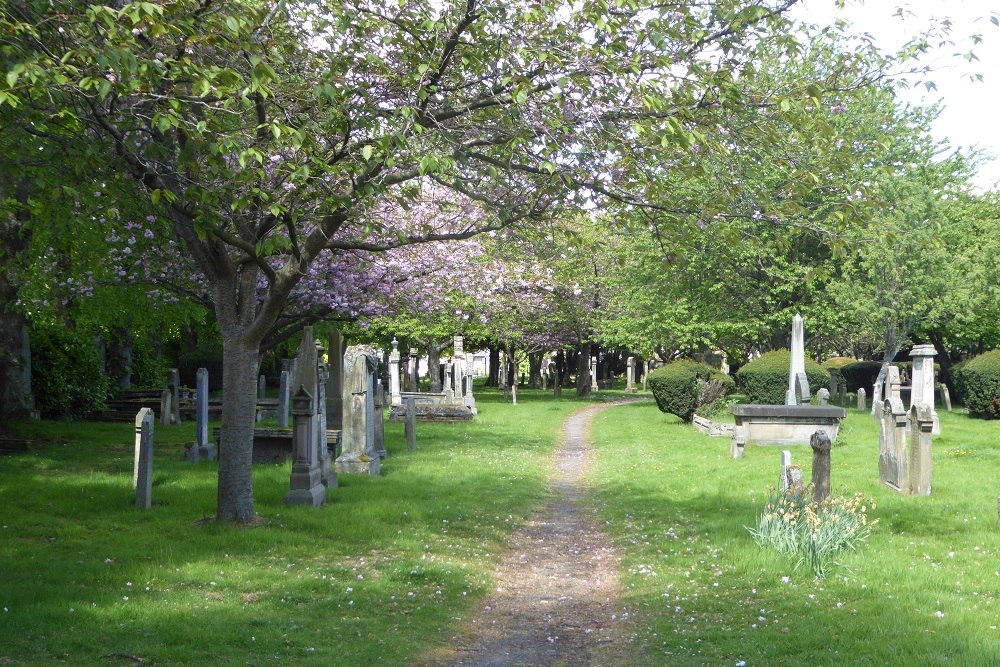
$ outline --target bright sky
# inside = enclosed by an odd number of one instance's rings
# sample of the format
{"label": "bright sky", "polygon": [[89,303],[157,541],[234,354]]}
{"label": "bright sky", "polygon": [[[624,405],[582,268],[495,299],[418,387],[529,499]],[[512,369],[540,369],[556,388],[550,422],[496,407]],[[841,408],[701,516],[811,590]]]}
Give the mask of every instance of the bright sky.
{"label": "bright sky", "polygon": [[[948,17],[952,23],[950,43],[936,48],[922,62],[935,68],[926,78],[934,82],[936,90],[927,91],[923,86],[913,87],[901,93],[901,98],[911,103],[928,105],[941,99],[945,107],[933,129],[936,139],[947,139],[953,147],[979,147],[1000,158],[1000,39],[1000,29],[990,21],[991,14],[1000,18],[1000,4],[989,0],[886,0],[848,0],[845,10],[837,11],[834,0],[803,0],[793,13],[795,17],[816,24],[832,24],[838,15],[854,23],[856,32],[869,32],[886,50],[893,50],[933,21]],[[984,190],[1000,184],[1000,159],[994,159],[981,164],[975,183]],[[901,6],[913,14],[903,20],[895,14]],[[961,54],[974,52],[979,61],[968,62]],[[982,43],[974,44],[970,37],[975,34],[982,35]],[[970,75],[982,74],[983,81],[970,81]]]}

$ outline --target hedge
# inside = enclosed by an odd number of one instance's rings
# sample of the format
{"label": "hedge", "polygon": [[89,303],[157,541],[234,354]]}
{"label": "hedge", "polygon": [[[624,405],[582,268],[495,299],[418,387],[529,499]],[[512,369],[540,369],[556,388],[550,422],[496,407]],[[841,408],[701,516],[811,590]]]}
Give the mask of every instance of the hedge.
{"label": "hedge", "polygon": [[994,350],[979,355],[964,362],[952,369],[952,376],[959,401],[963,404],[971,415],[988,419],[1000,418],[1000,350]]}
{"label": "hedge", "polygon": [[211,390],[221,389],[223,385],[223,353],[221,349],[201,349],[180,355],[178,362],[178,367],[181,384],[187,387],[196,387],[197,369],[205,367],[209,375],[209,385]]}
{"label": "hedge", "polygon": [[839,385],[845,381],[840,371],[841,367],[857,362],[853,357],[833,357],[822,362],[822,367],[830,373],[831,379],[831,384]]}
{"label": "hedge", "polygon": [[705,384],[698,380],[718,382],[723,396],[734,388],[735,384],[731,377],[706,364],[688,360],[677,360],[649,373],[648,382],[659,409],[663,412],[673,414],[689,422],[704,399],[699,388]]}
{"label": "hedge", "polygon": [[105,372],[95,341],[93,332],[57,326],[35,326],[31,332],[32,376],[32,389],[37,408],[43,417],[65,419],[80,418],[103,409],[109,393],[111,383]]}
{"label": "hedge", "polygon": [[[790,360],[791,354],[789,350],[784,349],[766,353],[743,366],[736,374],[736,383],[741,392],[746,394],[750,403],[784,405],[789,382]],[[805,361],[805,370],[811,393],[815,394],[818,389],[829,385],[830,373],[808,357]]]}
{"label": "hedge", "polygon": [[846,381],[848,392],[856,392],[860,388],[864,388],[870,394],[873,390],[873,386],[883,364],[878,361],[858,361],[853,363],[842,366],[839,370],[841,376]]}

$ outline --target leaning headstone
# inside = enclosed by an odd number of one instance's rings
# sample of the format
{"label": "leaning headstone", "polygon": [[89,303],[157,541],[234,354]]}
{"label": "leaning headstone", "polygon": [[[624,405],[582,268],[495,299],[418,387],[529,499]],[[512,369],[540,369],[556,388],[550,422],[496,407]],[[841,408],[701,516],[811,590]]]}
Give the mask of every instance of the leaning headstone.
{"label": "leaning headstone", "polygon": [[781,453],[780,487],[782,492],[787,491],[789,487],[788,478],[788,469],[791,465],[792,455],[789,450],[783,450]]}
{"label": "leaning headstone", "polygon": [[827,388],[823,387],[817,392],[817,396],[819,400],[819,404],[822,406],[826,406],[829,402],[830,392]]}
{"label": "leaning headstone", "polygon": [[135,500],[136,506],[142,509],[149,509],[151,505],[151,494],[153,474],[153,440],[154,412],[149,408],[143,408],[138,411],[135,421],[135,443],[133,485],[135,490]]}
{"label": "leaning headstone", "polygon": [[802,317],[797,313],[793,319],[789,381],[789,385],[786,394],[786,405],[797,405],[808,403],[809,395],[809,389],[805,374],[804,330]]}
{"label": "leaning headstone", "polygon": [[635,357],[630,355],[627,359],[627,369],[626,392],[629,393],[636,393],[635,378]]}
{"label": "leaning headstone", "polygon": [[290,372],[287,370],[283,370],[280,376],[277,414],[278,426],[281,428],[288,428],[290,401]]}
{"label": "leaning headstone", "polygon": [[821,502],[829,497],[831,488],[831,458],[830,454],[832,444],[829,436],[824,430],[814,432],[810,439],[810,444],[814,453],[812,470],[813,502]]}
{"label": "leaning headstone", "polygon": [[322,483],[314,430],[316,423],[316,415],[315,400],[301,384],[292,401],[293,433],[293,460],[290,478],[289,489],[284,498],[285,504],[321,506],[325,500],[326,487]]}
{"label": "leaning headstone", "polygon": [[179,369],[173,368],[168,370],[168,388],[171,392],[171,408],[172,412],[171,419],[172,423],[181,423],[180,408],[180,386]]}
{"label": "leaning headstone", "polygon": [[951,412],[952,410],[952,405],[950,397],[950,393],[947,385],[943,383],[939,383],[938,387],[941,395],[943,405],[946,411]]}
{"label": "leaning headstone", "polygon": [[911,425],[909,461],[908,472],[909,479],[908,490],[910,494],[915,495],[927,496],[931,494],[932,464],[932,433],[934,423],[932,409],[925,404],[911,407],[909,420]]}
{"label": "leaning headstone", "polygon": [[886,386],[888,396],[883,402],[881,414],[879,468],[880,480],[886,485],[904,493],[908,487],[908,470],[906,436],[907,426],[907,414],[900,398],[899,369],[891,365],[888,369]]}
{"label": "leaning headstone", "polygon": [[866,390],[863,388],[859,388],[857,392],[857,408],[859,411],[863,411],[867,410],[866,395]]}
{"label": "leaning headstone", "polygon": [[934,434],[940,434],[940,424],[935,408],[935,386],[934,357],[937,353],[935,348],[932,344],[915,345],[910,354],[912,360],[912,372],[910,402],[910,407],[925,405],[929,408],[932,416]]}

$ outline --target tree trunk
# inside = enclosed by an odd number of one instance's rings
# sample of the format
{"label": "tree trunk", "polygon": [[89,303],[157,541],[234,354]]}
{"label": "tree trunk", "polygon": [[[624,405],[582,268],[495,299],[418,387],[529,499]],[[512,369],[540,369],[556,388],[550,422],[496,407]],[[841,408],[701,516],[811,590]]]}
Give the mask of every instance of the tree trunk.
{"label": "tree trunk", "polygon": [[441,393],[443,390],[442,384],[441,363],[441,352],[451,341],[440,342],[431,340],[425,343],[428,356],[428,373],[430,381],[429,393]]}
{"label": "tree trunk", "polygon": [[[30,393],[30,349],[27,320],[22,310],[16,307],[18,288],[4,268],[14,266],[14,260],[28,245],[30,234],[25,228],[28,216],[24,207],[14,214],[0,218],[0,254],[3,258],[3,265],[0,269],[0,419],[24,416],[32,409]],[[28,182],[25,178],[14,184],[4,179],[0,184],[0,197],[14,197],[22,206],[28,203]]]}
{"label": "tree trunk", "polygon": [[499,355],[500,353],[499,347],[490,346],[489,351],[489,373],[486,385],[492,387],[499,387],[500,361]]}
{"label": "tree trunk", "polygon": [[565,351],[560,349],[557,354],[555,360],[555,376],[553,379],[553,394],[555,398],[561,398],[562,387],[566,373],[566,358]]}
{"label": "tree trunk", "polygon": [[541,369],[542,361],[544,356],[544,352],[534,352],[528,354],[529,370],[529,388],[534,389],[541,389],[542,385]]}
{"label": "tree trunk", "polygon": [[590,365],[591,357],[591,343],[586,343],[581,346],[577,362],[577,369],[576,388],[578,396],[586,396],[590,394],[591,390]]}
{"label": "tree trunk", "polygon": [[219,456],[217,520],[247,523],[256,518],[252,484],[252,456],[257,394],[257,380],[259,368],[259,344],[249,343],[241,337],[223,335],[224,366],[223,371],[223,402]]}

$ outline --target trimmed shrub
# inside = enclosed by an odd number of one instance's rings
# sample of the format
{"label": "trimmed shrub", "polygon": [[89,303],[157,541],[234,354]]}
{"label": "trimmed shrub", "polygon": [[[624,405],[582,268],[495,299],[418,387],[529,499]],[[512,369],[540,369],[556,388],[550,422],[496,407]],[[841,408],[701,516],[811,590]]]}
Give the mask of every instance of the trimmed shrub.
{"label": "trimmed shrub", "polygon": [[1000,418],[1000,350],[994,350],[979,355],[960,364],[953,369],[952,373],[958,398],[971,415],[988,419]]}
{"label": "trimmed shrub", "polygon": [[36,326],[31,332],[32,369],[32,392],[35,398],[37,408],[44,417],[66,419],[79,418],[103,409],[110,390],[110,381],[104,370],[93,333],[55,326],[51,327]]}
{"label": "trimmed shrub", "polygon": [[673,414],[687,421],[691,420],[695,412],[700,406],[718,400],[735,387],[733,379],[708,365],[689,360],[677,360],[649,373],[648,382],[659,409],[663,412]]}
{"label": "trimmed shrub", "polygon": [[[779,405],[784,404],[789,382],[790,352],[787,348],[766,353],[743,366],[736,374],[736,383],[742,393],[746,394],[750,403]],[[808,357],[805,361],[805,370],[811,393],[815,394],[818,389],[829,385],[830,373]]]}
{"label": "trimmed shrub", "polygon": [[880,361],[859,361],[843,366],[839,369],[840,374],[847,383],[847,388],[849,392],[856,392],[860,388],[864,388],[869,393],[869,397],[882,365]]}

